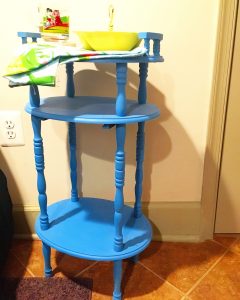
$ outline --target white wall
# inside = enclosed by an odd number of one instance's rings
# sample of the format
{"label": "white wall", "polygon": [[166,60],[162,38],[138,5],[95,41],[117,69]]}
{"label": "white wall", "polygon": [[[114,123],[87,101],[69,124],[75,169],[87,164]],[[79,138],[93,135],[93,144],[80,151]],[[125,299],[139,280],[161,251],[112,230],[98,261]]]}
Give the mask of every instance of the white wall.
{"label": "white wall", "polygon": [[[158,105],[162,112],[161,118],[146,125],[146,147],[143,201],[160,202],[158,201],[175,202],[188,201],[199,202],[201,197],[203,165],[212,80],[219,4],[219,0],[160,0],[130,0],[112,0],[116,10],[115,30],[124,31],[151,31],[163,33],[162,52],[166,62],[159,64],[153,64],[149,67],[148,88],[149,101]],[[33,160],[32,134],[29,116],[24,111],[24,106],[27,100],[28,87],[9,89],[7,80],[0,78],[0,90],[1,96],[0,109],[22,110],[25,139],[25,147],[0,148],[0,167],[4,169],[9,179],[9,187],[14,203],[29,205],[37,205],[36,178]],[[82,188],[84,195],[105,197],[112,200],[114,193],[113,166],[114,152],[114,131],[103,131],[100,126],[79,125],[78,129],[81,164],[83,169]],[[43,134],[45,145],[47,190],[50,203],[68,197],[70,186],[67,161],[68,157],[66,144],[67,136],[66,124],[49,120],[43,124]],[[36,12],[34,8],[36,1],[25,0],[4,3],[4,11],[9,13],[2,14],[0,33],[1,42],[0,71],[4,74],[4,68],[11,58],[14,49],[19,45],[20,41],[16,36],[18,30],[32,30],[36,24]],[[109,1],[83,1],[71,0],[70,6],[72,29],[91,30],[106,30],[108,22],[107,15]],[[82,84],[77,85],[77,94],[88,94],[111,95],[115,90],[113,74],[113,67],[75,64],[76,78],[82,78]],[[136,126],[130,124],[126,144],[127,158],[125,195],[126,201],[133,201],[134,193],[134,180],[135,154],[134,145]],[[58,86],[54,88],[39,88],[42,95],[64,94],[65,89],[64,85],[65,74],[61,66],[58,77]],[[127,94],[132,98],[136,96],[137,74],[138,66],[131,66]]]}

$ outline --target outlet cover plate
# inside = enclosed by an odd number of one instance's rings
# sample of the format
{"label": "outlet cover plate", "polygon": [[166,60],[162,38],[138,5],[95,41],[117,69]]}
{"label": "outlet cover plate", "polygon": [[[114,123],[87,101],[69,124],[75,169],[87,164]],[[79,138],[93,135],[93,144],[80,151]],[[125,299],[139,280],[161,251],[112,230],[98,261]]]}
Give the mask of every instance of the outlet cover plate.
{"label": "outlet cover plate", "polygon": [[0,111],[0,145],[3,146],[22,146],[26,143],[24,143],[24,139],[22,125],[21,113],[20,111],[10,110],[3,110],[5,111]]}

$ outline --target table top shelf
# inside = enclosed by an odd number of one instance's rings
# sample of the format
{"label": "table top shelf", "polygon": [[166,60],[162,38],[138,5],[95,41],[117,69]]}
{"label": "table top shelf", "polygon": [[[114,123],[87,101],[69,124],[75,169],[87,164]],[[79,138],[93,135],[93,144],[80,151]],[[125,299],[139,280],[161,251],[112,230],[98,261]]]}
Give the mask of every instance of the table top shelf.
{"label": "table top shelf", "polygon": [[145,55],[136,57],[129,57],[125,58],[121,57],[122,58],[109,58],[105,57],[97,59],[93,59],[83,60],[79,61],[82,63],[87,63],[91,62],[96,63],[114,63],[112,64],[119,63],[155,63],[164,62],[164,58],[161,56],[150,56],[146,54]]}
{"label": "table top shelf", "polygon": [[144,215],[138,218],[134,218],[133,213],[133,208],[124,205],[123,210],[123,225],[124,247],[122,251],[118,252],[114,250],[113,243],[115,231],[114,226],[114,201],[94,198],[80,198],[78,202],[74,202],[69,199],[63,200],[48,206],[48,211],[50,226],[48,230],[42,230],[40,227],[39,217],[36,222],[36,231],[42,241],[61,252],[77,257],[86,259],[108,261],[128,258],[138,254],[147,247],[151,240],[152,234],[151,225]]}
{"label": "table top shelf", "polygon": [[[163,37],[164,36],[160,33],[150,32],[140,32],[139,31],[138,36],[141,41],[142,39],[144,43],[144,47],[147,49],[147,53],[145,55],[134,57],[130,57],[130,56],[125,58],[123,57],[107,58],[107,56],[102,57],[104,58],[94,59],[96,58],[90,59],[92,58],[85,60],[78,60],[82,62],[106,63],[147,63],[162,62],[165,60],[164,59],[160,52],[160,42],[162,41]],[[32,39],[32,42],[37,42],[37,39],[41,38],[41,34],[40,33],[28,32],[18,32],[18,36],[22,39],[22,43],[25,44],[29,38]],[[107,49],[104,50],[108,51]],[[149,42],[151,41],[152,43]]]}
{"label": "table top shelf", "polygon": [[158,108],[153,104],[138,104],[138,102],[133,100],[127,100],[127,112],[125,116],[117,116],[115,110],[116,98],[102,97],[78,96],[72,98],[65,96],[60,97],[52,97],[41,99],[40,106],[38,107],[32,107],[29,102],[26,107],[26,111],[31,114],[45,119],[51,119],[77,123],[100,124],[123,124],[147,121],[158,117],[160,113]]}

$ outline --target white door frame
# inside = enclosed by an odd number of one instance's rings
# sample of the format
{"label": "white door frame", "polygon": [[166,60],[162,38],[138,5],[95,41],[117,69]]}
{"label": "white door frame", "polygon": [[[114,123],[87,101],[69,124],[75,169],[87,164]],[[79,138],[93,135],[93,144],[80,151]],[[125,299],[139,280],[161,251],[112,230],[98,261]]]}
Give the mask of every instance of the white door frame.
{"label": "white door frame", "polygon": [[200,236],[202,240],[208,239],[213,237],[217,200],[220,171],[224,131],[230,81],[233,52],[236,25],[237,21],[237,13],[239,4],[239,0],[221,0],[219,16],[218,29],[217,45],[215,62],[214,77],[212,89],[212,96],[209,119],[207,143],[205,155],[203,181],[201,208],[201,231]]}

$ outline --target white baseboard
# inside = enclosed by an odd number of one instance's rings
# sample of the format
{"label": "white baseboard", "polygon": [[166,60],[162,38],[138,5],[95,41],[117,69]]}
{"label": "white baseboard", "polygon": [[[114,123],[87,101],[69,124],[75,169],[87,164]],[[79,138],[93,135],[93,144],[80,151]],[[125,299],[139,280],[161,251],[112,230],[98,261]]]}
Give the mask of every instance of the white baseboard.
{"label": "white baseboard", "polygon": [[[201,206],[199,202],[154,202],[148,203],[144,202],[142,205],[143,212],[150,219],[153,229],[153,239],[159,241],[196,242],[200,240],[200,218]],[[39,213],[39,206],[14,205],[13,212],[15,227],[15,238],[28,238],[37,239],[34,228],[35,219]],[[133,203],[125,203],[132,207]]]}

